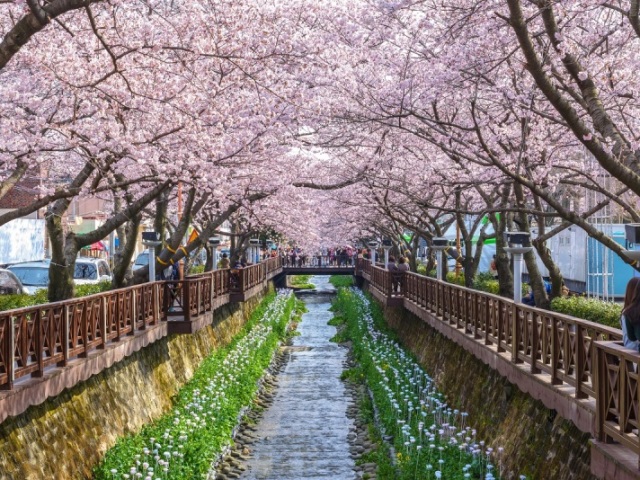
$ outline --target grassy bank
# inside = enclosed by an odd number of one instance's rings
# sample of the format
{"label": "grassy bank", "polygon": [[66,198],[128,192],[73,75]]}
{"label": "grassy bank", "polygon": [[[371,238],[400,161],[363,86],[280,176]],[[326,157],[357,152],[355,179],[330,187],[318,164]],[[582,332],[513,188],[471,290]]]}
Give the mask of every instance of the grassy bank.
{"label": "grassy bank", "polygon": [[296,289],[314,289],[315,285],[309,282],[312,276],[313,275],[294,275],[288,277],[289,286]]}
{"label": "grassy bank", "polygon": [[349,287],[353,285],[353,276],[347,275],[332,275],[328,281],[336,288],[345,287]]}

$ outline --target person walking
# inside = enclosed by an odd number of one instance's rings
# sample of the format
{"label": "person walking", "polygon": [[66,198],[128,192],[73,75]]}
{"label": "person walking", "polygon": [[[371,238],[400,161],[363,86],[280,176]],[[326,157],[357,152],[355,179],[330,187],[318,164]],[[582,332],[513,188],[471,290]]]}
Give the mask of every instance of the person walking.
{"label": "person walking", "polygon": [[629,280],[626,288],[621,318],[621,328],[623,332],[623,342],[625,347],[630,348],[636,351],[640,351],[640,277],[634,277]]}

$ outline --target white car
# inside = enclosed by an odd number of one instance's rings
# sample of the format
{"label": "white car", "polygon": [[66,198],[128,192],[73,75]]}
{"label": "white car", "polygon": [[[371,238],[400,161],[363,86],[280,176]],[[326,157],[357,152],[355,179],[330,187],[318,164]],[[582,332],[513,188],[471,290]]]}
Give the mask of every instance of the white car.
{"label": "white car", "polygon": [[[50,260],[44,260],[40,261],[21,263],[13,265],[7,268],[16,275],[24,287],[25,293],[31,294],[35,294],[37,290],[48,287],[49,279],[49,270]],[[76,259],[74,274],[74,282],[76,285],[91,284],[95,284],[105,281],[112,281],[112,275],[108,263],[103,259],[98,259],[82,257]]]}
{"label": "white car", "polygon": [[112,273],[106,260],[83,257],[76,259],[74,274],[74,282],[76,285],[95,284],[105,281],[112,281]]}

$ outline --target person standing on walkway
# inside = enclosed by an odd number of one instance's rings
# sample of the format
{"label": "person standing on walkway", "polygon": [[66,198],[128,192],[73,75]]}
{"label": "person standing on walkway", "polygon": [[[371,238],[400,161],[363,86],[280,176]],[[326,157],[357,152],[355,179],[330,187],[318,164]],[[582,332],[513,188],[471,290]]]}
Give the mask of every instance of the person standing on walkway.
{"label": "person standing on walkway", "polygon": [[398,261],[396,269],[396,274],[398,279],[397,283],[398,293],[402,293],[405,280],[405,273],[409,271],[410,267],[407,258],[401,256]]}
{"label": "person standing on walkway", "polygon": [[621,326],[623,333],[623,342],[625,347],[640,351],[640,277],[632,277],[627,284],[624,300],[624,304],[621,317]]}
{"label": "person standing on walkway", "polygon": [[230,262],[227,253],[223,253],[221,258],[218,262],[217,267],[219,269],[226,269],[230,267]]}

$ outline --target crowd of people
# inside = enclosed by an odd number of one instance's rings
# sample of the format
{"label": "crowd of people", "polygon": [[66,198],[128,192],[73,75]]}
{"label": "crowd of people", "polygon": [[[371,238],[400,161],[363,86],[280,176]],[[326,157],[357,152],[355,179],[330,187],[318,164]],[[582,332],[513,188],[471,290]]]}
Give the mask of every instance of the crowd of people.
{"label": "crowd of people", "polygon": [[285,267],[297,267],[314,266],[319,267],[340,266],[351,266],[355,265],[355,255],[356,251],[352,246],[347,246],[328,248],[324,248],[311,254],[299,248],[294,248],[280,249],[279,252]]}

